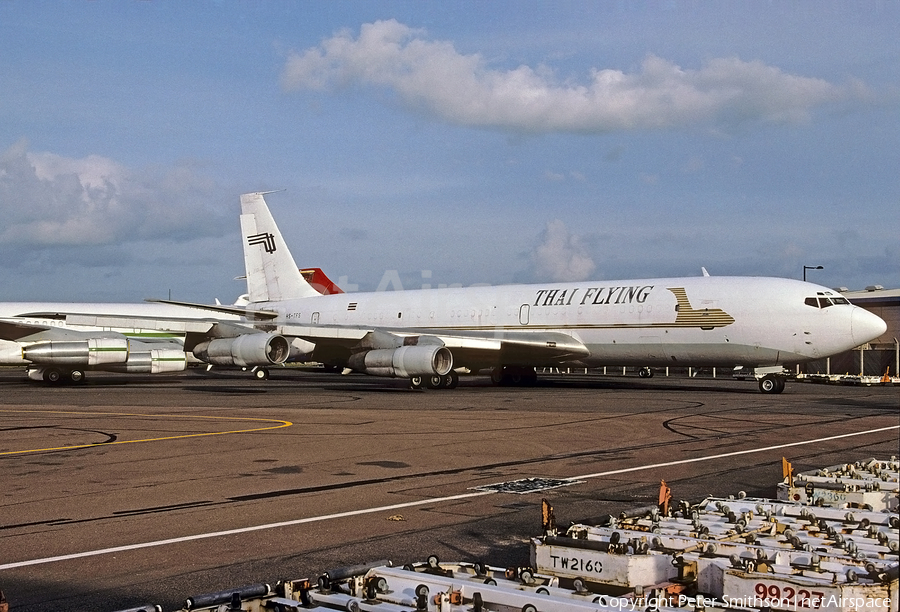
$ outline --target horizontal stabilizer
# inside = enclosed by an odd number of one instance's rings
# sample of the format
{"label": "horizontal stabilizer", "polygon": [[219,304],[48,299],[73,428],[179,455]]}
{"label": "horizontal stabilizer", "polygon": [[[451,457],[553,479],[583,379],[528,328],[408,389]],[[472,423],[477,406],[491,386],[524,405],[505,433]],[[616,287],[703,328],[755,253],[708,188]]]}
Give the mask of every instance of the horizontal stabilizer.
{"label": "horizontal stabilizer", "polygon": [[218,305],[212,305],[161,299],[147,299],[144,301],[155,303],[161,303],[222,313],[235,315],[252,319],[264,320],[273,319],[278,316],[276,312],[250,309],[240,306]]}

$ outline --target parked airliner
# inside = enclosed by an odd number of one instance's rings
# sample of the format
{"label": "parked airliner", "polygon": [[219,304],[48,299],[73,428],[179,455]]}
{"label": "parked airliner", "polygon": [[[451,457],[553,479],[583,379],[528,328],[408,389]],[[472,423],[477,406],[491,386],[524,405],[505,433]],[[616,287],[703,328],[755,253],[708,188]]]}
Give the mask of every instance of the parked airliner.
{"label": "parked airliner", "polygon": [[0,303],[0,365],[24,365],[29,378],[53,383],[62,382],[82,382],[86,370],[97,370],[142,373],[162,373],[183,371],[186,366],[186,356],[181,343],[182,338],[170,333],[138,328],[80,328],[67,325],[65,312],[111,312],[139,317],[185,316],[187,309],[159,304],[66,303]]}
{"label": "parked airliner", "polygon": [[[189,362],[184,349],[184,329],[160,331],[161,321],[199,321],[202,329],[208,329],[213,315],[208,310],[156,303],[0,302],[0,365],[25,367],[28,378],[51,383],[83,382],[87,370],[133,373],[163,374],[183,371]],[[321,294],[343,293],[318,267],[299,270],[303,278]],[[303,358],[310,345],[296,339],[291,348],[291,358]],[[266,368],[249,366],[256,378],[266,378],[269,374]],[[217,320],[241,321],[240,315],[219,313]],[[250,296],[240,296],[235,305],[246,304]]]}
{"label": "parked airliner", "polygon": [[[291,339],[309,341],[314,360],[376,376],[409,378],[411,387],[456,387],[459,369],[477,370],[491,368],[495,381],[527,381],[534,378],[536,366],[748,366],[781,371],[781,366],[819,359],[859,346],[883,334],[887,324],[877,316],[850,303],[837,292],[815,284],[782,278],[714,276],[595,281],[322,295],[302,277],[261,193],[241,195],[241,224],[249,298],[245,307],[212,307],[208,309],[247,317],[252,326],[223,323],[186,335],[185,348],[202,360],[214,363],[243,363],[259,366],[284,362]],[[785,380],[775,372],[760,379],[760,391],[780,394]]]}

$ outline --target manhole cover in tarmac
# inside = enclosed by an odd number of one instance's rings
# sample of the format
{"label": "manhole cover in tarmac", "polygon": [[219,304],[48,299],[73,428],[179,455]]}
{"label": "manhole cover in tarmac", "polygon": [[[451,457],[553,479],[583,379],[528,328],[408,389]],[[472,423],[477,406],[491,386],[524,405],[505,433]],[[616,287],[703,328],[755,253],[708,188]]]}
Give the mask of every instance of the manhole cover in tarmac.
{"label": "manhole cover in tarmac", "polygon": [[486,491],[510,493],[522,494],[535,492],[582,483],[583,481],[566,480],[549,478],[526,478],[517,480],[480,486],[476,487],[471,487],[470,490]]}

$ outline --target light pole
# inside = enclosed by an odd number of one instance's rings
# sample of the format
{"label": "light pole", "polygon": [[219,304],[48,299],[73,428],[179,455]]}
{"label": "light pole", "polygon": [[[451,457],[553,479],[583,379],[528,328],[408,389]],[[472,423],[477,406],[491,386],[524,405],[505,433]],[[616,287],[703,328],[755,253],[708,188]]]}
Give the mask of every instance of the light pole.
{"label": "light pole", "polygon": [[803,268],[803,279],[804,283],[807,279],[806,276],[806,272],[808,269],[811,270],[822,270],[824,266],[818,265],[820,266],[808,266],[804,265]]}

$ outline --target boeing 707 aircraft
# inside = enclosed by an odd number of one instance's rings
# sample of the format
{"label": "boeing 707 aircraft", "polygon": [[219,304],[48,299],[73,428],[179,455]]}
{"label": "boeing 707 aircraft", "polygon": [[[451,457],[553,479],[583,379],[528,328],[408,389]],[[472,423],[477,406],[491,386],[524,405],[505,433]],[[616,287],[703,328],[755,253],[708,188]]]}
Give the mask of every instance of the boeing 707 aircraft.
{"label": "boeing 707 aircraft", "polygon": [[[154,303],[76,303],[54,302],[0,302],[0,365],[25,366],[28,378],[51,383],[83,382],[87,370],[129,373],[171,373],[185,370],[187,363],[183,331],[159,331],[160,322],[168,320],[210,321],[212,314],[208,310]],[[318,267],[300,270],[303,278],[321,294],[344,293]],[[290,349],[291,358],[305,358],[304,350],[312,348],[296,339]],[[250,366],[256,378],[267,378],[268,372],[264,367]],[[236,313],[217,317],[233,321],[242,320]],[[236,305],[245,304],[249,298],[245,295],[238,298]],[[102,315],[108,315],[108,320],[97,319]]]}
{"label": "boeing 707 aircraft", "polygon": [[113,312],[143,317],[184,316],[187,309],[158,304],[20,303],[2,303],[0,307],[0,365],[24,365],[29,378],[53,383],[62,382],[82,382],[86,370],[98,370],[141,373],[162,373],[183,371],[186,366],[186,356],[181,342],[182,338],[172,334],[135,328],[80,328],[67,325],[64,312]]}
{"label": "boeing 707 aircraft", "polygon": [[[170,373],[183,371],[188,364],[183,345],[183,334],[159,331],[152,326],[145,328],[142,322],[148,320],[156,322],[170,318],[181,320],[185,318],[211,319],[208,311],[163,304],[133,303],[78,303],[9,302],[0,304],[0,365],[22,365],[30,379],[53,383],[83,382],[86,371],[93,370],[129,373]],[[129,321],[112,322],[108,325],[73,325],[66,319],[73,314],[97,314],[102,313],[129,317]],[[228,315],[236,321],[238,316]]]}
{"label": "boeing 707 aircraft", "polygon": [[[885,333],[886,322],[825,287],[789,279],[758,277],[714,277],[660,278],[322,295],[302,277],[261,193],[241,195],[241,224],[249,298],[245,307],[205,307],[246,317],[247,324],[222,323],[188,330],[184,348],[205,362],[263,365],[283,362],[290,339],[302,339],[310,344],[314,360],[376,376],[409,378],[411,387],[456,387],[459,369],[477,370],[492,368],[494,380],[528,381],[539,366],[748,366],[781,371],[781,366],[819,359],[859,346]],[[770,373],[759,381],[763,393],[781,393],[785,379]],[[203,307],[199,305],[161,300],[167,303]]]}

